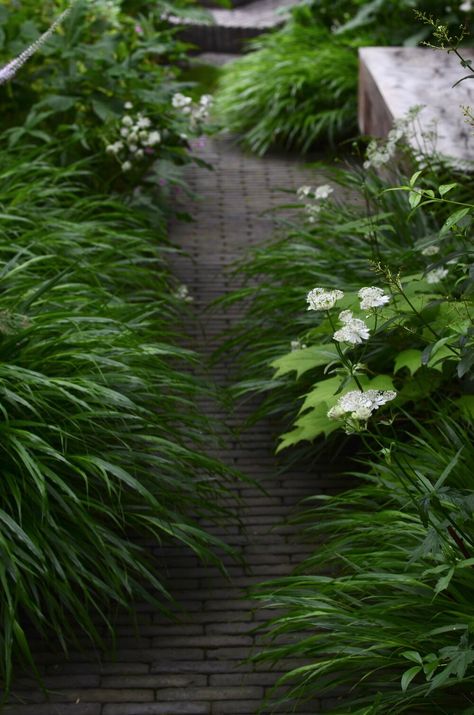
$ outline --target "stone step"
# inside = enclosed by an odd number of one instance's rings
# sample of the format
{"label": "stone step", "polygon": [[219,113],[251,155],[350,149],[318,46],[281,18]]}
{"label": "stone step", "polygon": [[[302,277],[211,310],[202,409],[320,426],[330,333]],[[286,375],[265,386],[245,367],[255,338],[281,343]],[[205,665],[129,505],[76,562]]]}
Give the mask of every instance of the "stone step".
{"label": "stone step", "polygon": [[240,53],[248,41],[263,33],[283,25],[288,16],[290,9],[297,4],[299,0],[253,0],[243,7],[233,8],[209,8],[211,22],[207,24],[201,21],[193,19],[187,20],[170,18],[172,22],[182,25],[181,36],[184,40],[196,45],[203,51],[215,53]]}

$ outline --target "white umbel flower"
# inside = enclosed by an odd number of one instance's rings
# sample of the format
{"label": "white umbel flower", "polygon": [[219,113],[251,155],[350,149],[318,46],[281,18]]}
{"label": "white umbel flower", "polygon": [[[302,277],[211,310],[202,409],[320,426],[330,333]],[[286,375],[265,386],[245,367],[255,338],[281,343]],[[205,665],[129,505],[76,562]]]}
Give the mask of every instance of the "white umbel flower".
{"label": "white umbel flower", "polygon": [[314,194],[314,198],[317,200],[324,200],[328,198],[333,192],[333,188],[329,185],[327,183],[316,188]]}
{"label": "white umbel flower", "polygon": [[181,94],[181,92],[176,92],[171,98],[171,103],[175,109],[182,109],[186,107],[190,107],[191,103],[193,101],[191,97],[187,97],[185,94]]}
{"label": "white umbel flower", "polygon": [[307,185],[303,185],[297,189],[296,193],[299,200],[303,200],[309,197],[313,190],[311,186]]}
{"label": "white umbel flower", "polygon": [[161,135],[159,131],[155,130],[155,131],[150,132],[146,141],[145,140],[146,145],[152,147],[160,143],[161,141]]}
{"label": "white umbel flower", "polygon": [[372,286],[370,287],[363,287],[358,292],[358,296],[361,300],[360,307],[363,310],[369,310],[374,308],[383,306],[390,301],[390,296],[386,295],[382,289],[378,287]]}
{"label": "white umbel flower", "polygon": [[344,327],[336,331],[332,338],[338,342],[343,342],[355,345],[361,343],[365,340],[369,339],[370,335],[369,328],[363,320],[353,317],[352,311],[347,310],[340,312],[339,320],[344,323]]}
{"label": "white umbel flower", "polygon": [[430,245],[426,247],[421,251],[422,255],[427,256],[432,256],[437,254],[440,250],[439,246],[435,245]]}
{"label": "white umbel flower", "polygon": [[439,282],[445,278],[448,274],[448,269],[442,268],[437,268],[430,271],[426,274],[426,282],[430,284],[434,284]]}
{"label": "white umbel flower", "polygon": [[389,390],[387,391],[370,389],[365,391],[358,390],[350,391],[341,396],[335,406],[328,411],[327,416],[331,419],[339,419],[350,418],[354,420],[366,422],[374,412],[389,401],[393,400],[398,394],[394,391]]}
{"label": "white umbel flower", "polygon": [[337,289],[329,290],[317,287],[308,292],[307,296],[308,310],[322,311],[331,309],[337,301],[342,299],[344,295],[343,291]]}

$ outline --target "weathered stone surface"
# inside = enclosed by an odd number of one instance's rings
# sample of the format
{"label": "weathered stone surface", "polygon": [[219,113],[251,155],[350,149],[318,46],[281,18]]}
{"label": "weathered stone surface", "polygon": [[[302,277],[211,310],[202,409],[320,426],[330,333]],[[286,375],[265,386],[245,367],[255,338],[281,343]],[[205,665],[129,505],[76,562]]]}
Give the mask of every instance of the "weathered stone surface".
{"label": "weathered stone surface", "polygon": [[[422,132],[432,132],[434,127],[437,134],[436,149],[442,154],[454,158],[457,162],[474,161],[474,128],[466,123],[461,107],[470,106],[474,111],[474,80],[466,80],[454,87],[455,83],[469,72],[461,67],[458,58],[453,54],[426,48],[380,47],[366,47],[359,50],[360,71],[359,90],[359,126],[363,133],[380,137],[386,136],[395,120],[404,117],[414,105],[425,105],[419,116],[419,126],[414,125],[414,135],[410,140],[414,147],[432,149],[432,141],[423,138]],[[462,49],[467,59],[474,60],[474,50]]]}

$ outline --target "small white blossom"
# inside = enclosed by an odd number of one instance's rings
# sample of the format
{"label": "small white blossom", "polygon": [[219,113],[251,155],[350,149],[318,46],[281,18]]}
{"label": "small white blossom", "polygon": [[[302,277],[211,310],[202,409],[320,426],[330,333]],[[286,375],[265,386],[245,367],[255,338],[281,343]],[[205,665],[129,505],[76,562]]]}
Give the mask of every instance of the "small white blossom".
{"label": "small white blossom", "polygon": [[106,152],[110,154],[117,154],[122,149],[124,145],[121,141],[114,142],[116,143],[111,144],[106,147]]}
{"label": "small white blossom", "polygon": [[315,223],[321,211],[321,207],[317,204],[307,204],[305,207],[305,211],[308,217],[308,221],[311,223]]}
{"label": "small white blossom", "polygon": [[150,132],[146,141],[146,145],[151,147],[157,145],[155,144],[159,144],[161,140],[161,136],[160,132],[156,131],[151,131],[153,132]]}
{"label": "small white blossom", "polygon": [[144,154],[144,153],[143,149],[137,149],[135,156],[139,159],[143,158]]}
{"label": "small white blossom", "polygon": [[291,341],[290,345],[291,349],[292,352],[304,349],[308,346],[297,339]]}
{"label": "small white blossom", "polygon": [[337,301],[342,299],[344,297],[344,293],[339,289],[328,290],[318,287],[317,287],[308,292],[307,296],[308,310],[322,311],[331,309]]}
{"label": "small white blossom", "polygon": [[146,129],[150,127],[151,126],[151,122],[149,118],[140,116],[136,124],[136,128],[139,130],[142,129]]}
{"label": "small white blossom", "polygon": [[128,115],[125,115],[122,119],[122,124],[127,127],[131,127],[134,123],[132,118]]}
{"label": "small white blossom", "polygon": [[188,96],[184,95],[180,93],[175,93],[172,97],[171,103],[174,108],[180,109],[189,108],[192,103],[192,98]]}
{"label": "small white blossom", "polygon": [[138,149],[137,145],[135,144],[130,144],[129,147],[130,152],[132,153],[136,153]]}
{"label": "small white blossom", "polygon": [[125,138],[128,137],[129,133],[130,133],[128,128],[126,127],[122,127],[120,131],[121,136]]}
{"label": "small white blossom", "polygon": [[472,4],[472,0],[466,0],[460,4],[459,9],[463,12],[469,12],[473,9]]}
{"label": "small white blossom", "polygon": [[193,297],[189,294],[189,290],[188,288],[185,284],[181,284],[177,289],[175,293],[175,297],[185,302],[191,302],[193,301]]}
{"label": "small white blossom", "polygon": [[129,161],[124,161],[121,167],[122,169],[122,171],[127,172],[131,170],[132,166],[131,162]]}
{"label": "small white blossom", "polygon": [[387,391],[370,389],[365,391],[358,390],[350,391],[341,396],[335,406],[328,411],[327,416],[331,419],[340,419],[349,418],[358,421],[366,422],[370,418],[374,411],[378,409],[389,401],[393,400],[398,394],[394,391],[389,390]]}
{"label": "small white blossom", "polygon": [[333,192],[333,188],[329,185],[327,183],[316,188],[314,194],[314,198],[317,200],[322,200],[327,199]]}
{"label": "small white blossom", "polygon": [[448,274],[448,269],[442,268],[437,268],[430,271],[426,274],[426,282],[430,284],[434,284],[439,282],[445,278]]}
{"label": "small white blossom", "polygon": [[127,110],[129,110],[133,109],[133,104],[129,101],[128,101],[124,104],[124,108]]}
{"label": "small white blossom", "polygon": [[299,200],[304,200],[304,199],[309,197],[313,190],[311,186],[307,185],[304,185],[298,188],[296,193]]}
{"label": "small white blossom", "polygon": [[369,339],[370,335],[369,328],[363,320],[353,317],[352,311],[347,310],[340,312],[339,320],[344,323],[344,327],[336,331],[332,338],[338,342],[345,342],[353,345],[362,343],[365,340]]}
{"label": "small white blossom", "polygon": [[128,136],[127,141],[132,144],[136,144],[138,141],[138,136],[137,132],[133,131],[131,132],[130,132]]}
{"label": "small white blossom", "polygon": [[361,310],[366,310],[382,306],[390,301],[390,297],[384,293],[383,289],[373,286],[369,287],[363,287],[358,292],[358,297],[361,299],[360,306]]}
{"label": "small white blossom", "polygon": [[427,256],[432,256],[437,254],[440,250],[439,246],[434,245],[430,245],[426,247],[421,251],[422,255]]}

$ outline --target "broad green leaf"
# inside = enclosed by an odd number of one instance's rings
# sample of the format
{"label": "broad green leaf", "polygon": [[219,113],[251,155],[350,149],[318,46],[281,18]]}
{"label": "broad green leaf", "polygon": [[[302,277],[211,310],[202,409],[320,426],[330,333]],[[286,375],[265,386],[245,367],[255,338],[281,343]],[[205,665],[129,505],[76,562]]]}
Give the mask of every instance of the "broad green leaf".
{"label": "broad green leaf", "polygon": [[294,429],[283,435],[277,449],[277,452],[303,441],[311,441],[323,435],[326,437],[333,432],[340,428],[340,423],[327,417],[328,405],[324,402],[320,402],[318,406],[296,420]]}
{"label": "broad green leaf", "polygon": [[399,353],[395,359],[394,370],[394,374],[395,374],[404,368],[408,369],[412,376],[422,365],[421,361],[422,351],[415,349],[408,349]]}
{"label": "broad green leaf", "polygon": [[439,185],[438,189],[439,193],[442,197],[458,185],[456,181],[453,183],[447,184],[443,184]]}
{"label": "broad green leaf", "polygon": [[406,691],[409,685],[416,675],[421,672],[422,668],[421,666],[414,666],[403,673],[401,680],[401,688],[403,692],[407,692]]}
{"label": "broad green leaf", "polygon": [[472,210],[469,208],[463,208],[456,211],[450,215],[443,225],[441,229],[441,233],[445,232],[449,230],[454,226]]}
{"label": "broad green leaf", "polygon": [[457,406],[460,410],[464,417],[469,420],[474,420],[474,395],[464,395],[454,401]]}
{"label": "broad green leaf", "polygon": [[296,371],[298,378],[307,371],[316,367],[324,366],[333,361],[339,357],[335,346],[329,345],[322,347],[309,347],[293,351],[275,360],[271,363],[272,367],[276,369],[275,378],[292,371]]}

